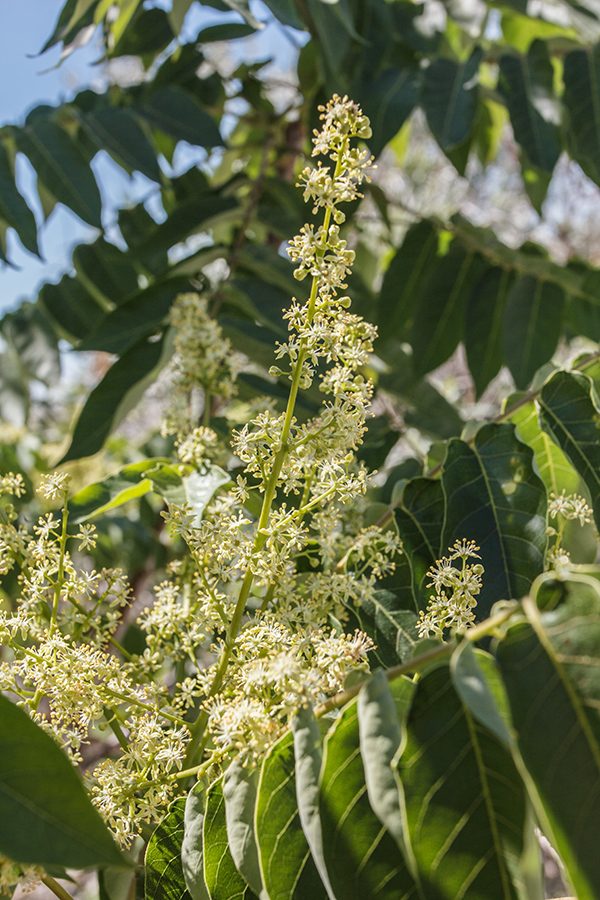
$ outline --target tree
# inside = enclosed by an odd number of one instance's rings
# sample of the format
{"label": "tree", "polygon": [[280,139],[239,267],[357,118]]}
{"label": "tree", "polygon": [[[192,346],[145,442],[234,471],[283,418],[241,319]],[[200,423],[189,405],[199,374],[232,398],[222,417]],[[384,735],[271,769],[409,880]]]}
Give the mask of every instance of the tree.
{"label": "tree", "polygon": [[[551,363],[557,347],[579,335],[598,340],[598,269],[582,259],[558,265],[539,244],[512,247],[458,214],[448,220],[415,215],[398,249],[399,205],[375,179],[364,202],[347,186],[351,199],[337,233],[326,227],[316,260],[330,253],[346,272],[354,246],[353,308],[380,331],[371,370],[377,393],[364,442],[352,444],[358,464],[382,468],[398,436],[398,417],[437,444],[386,469],[369,507],[352,513],[366,530],[355,534],[343,514],[330,533],[353,537],[332,568],[324,546],[286,530],[313,510],[310,478],[303,469],[305,500],[275,490],[290,440],[291,417],[281,418],[285,434],[256,418],[265,455],[236,439],[254,494],[239,484],[236,501],[256,524],[254,552],[272,545],[281,556],[273,583],[286,582],[285,563],[295,561],[295,590],[348,572],[362,588],[327,606],[320,626],[332,628],[337,644],[317,643],[314,679],[345,639],[357,664],[344,687],[315,706],[320,724],[330,711],[343,710],[324,735],[303,705],[272,707],[293,723],[271,746],[256,744],[257,766],[243,767],[217,729],[206,731],[209,709],[201,702],[219,695],[231,659],[249,677],[238,639],[243,615],[260,606],[268,612],[274,596],[264,582],[264,595],[252,587],[263,575],[249,565],[232,608],[212,584],[213,610],[231,613],[212,684],[173,707],[135,684],[120,687],[114,705],[98,711],[127,756],[150,742],[132,794],[149,821],[164,816],[153,834],[145,829],[146,896],[155,897],[534,897],[539,895],[539,861],[531,844],[534,815],[558,848],[578,898],[599,894],[595,841],[599,774],[596,539],[572,523],[599,523],[598,351],[582,353],[567,369]],[[74,272],[2,321],[7,347],[1,361],[4,415],[27,404],[29,379],[53,380],[59,337],[79,350],[105,351],[117,359],[89,394],[60,463],[96,454],[143,389],[175,355],[174,383],[191,397],[185,429],[176,422],[167,430],[180,441],[179,461],[165,442],[140,461],[128,447],[124,467],[69,499],[69,515],[82,521],[141,498],[139,543],[156,548],[158,497],[189,544],[169,548],[182,583],[198,590],[196,531],[219,488],[241,470],[207,450],[205,431],[185,444],[195,416],[211,427],[217,443],[231,426],[227,394],[236,364],[232,350],[245,354],[237,394],[248,406],[270,396],[275,421],[278,413],[295,414],[295,439],[313,429],[321,395],[304,378],[306,343],[290,351],[292,386],[307,388],[289,405],[289,373],[273,366],[273,342],[290,343],[280,310],[295,296],[315,316],[299,250],[297,281],[281,250],[306,217],[295,183],[319,106],[337,91],[362,105],[373,128],[356,132],[375,155],[400,156],[413,111],[420,108],[436,143],[460,174],[476,156],[484,166],[493,163],[507,120],[518,144],[523,185],[538,211],[563,149],[597,182],[597,16],[594,6],[559,5],[562,24],[527,15],[521,4],[447,6],[445,17],[407,0],[295,4],[270,0],[269,13],[284,26],[309,36],[298,55],[298,91],[281,112],[260,64],[242,63],[231,77],[205,66],[212,41],[244,40],[260,24],[244,3],[213,4],[243,20],[205,28],[195,41],[179,46],[174,40],[190,2],[146,9],[141,3],[67,2],[47,46],[62,42],[67,53],[100,26],[107,58],[138,56],[147,76],[133,87],[83,92],[56,109],[40,106],[21,124],[2,129],[0,213],[25,246],[37,251],[35,220],[13,182],[14,154],[24,153],[36,171],[46,211],[61,201],[100,233],[74,251]],[[5,816],[0,851],[20,863],[44,864],[52,885],[53,865],[111,866],[116,853],[91,808],[80,815],[87,852],[73,860],[73,814],[45,795],[34,757],[17,790],[50,817],[58,843],[47,857],[49,836],[36,815],[15,830]],[[119,641],[111,629],[128,597],[116,580],[99,605],[111,642],[126,664],[168,644],[176,693],[189,676],[189,646],[196,665],[204,652],[186,605],[180,627],[191,642],[186,650],[148,614],[144,635],[128,620]],[[158,224],[141,204],[118,214],[123,246],[115,246],[102,232],[101,197],[89,162],[104,149],[127,171],[139,171],[158,186],[166,215]],[[472,423],[426,377],[463,345],[478,397],[506,365],[516,388],[494,421]],[[194,721],[184,764],[201,779],[185,796],[176,769],[156,768],[147,721],[124,718],[118,699],[144,710],[151,701],[184,730]],[[57,615],[70,573],[65,569],[66,533],[49,527],[44,540],[58,541],[57,571],[50,567],[49,635],[55,641],[53,667],[75,665],[63,645]],[[6,511],[11,576],[33,570],[28,541],[11,530],[13,510]],[[207,149],[206,164],[172,178],[169,168],[178,141]],[[353,331],[358,377],[363,378],[371,328],[335,313]],[[186,339],[210,368],[193,376],[181,364]],[[5,730],[5,790],[14,791],[15,743]],[[92,613],[75,609],[67,626],[80,636],[94,629]],[[7,711],[24,747],[32,738],[31,721]],[[47,496],[68,500],[62,475],[45,479]],[[342,508],[355,470],[335,477]],[[122,820],[100,807],[118,837],[127,837]],[[44,689],[17,696],[34,712]],[[370,680],[365,672],[366,635],[373,643]],[[34,652],[5,638],[17,660]],[[234,109],[235,123],[227,138],[222,117]],[[164,611],[173,600],[166,588],[155,607]],[[330,388],[333,382],[313,359],[315,370]],[[103,876],[102,889],[111,897],[111,874]],[[332,420],[318,427],[333,441]],[[166,809],[173,784],[182,794]],[[404,552],[394,556],[396,532]]]}

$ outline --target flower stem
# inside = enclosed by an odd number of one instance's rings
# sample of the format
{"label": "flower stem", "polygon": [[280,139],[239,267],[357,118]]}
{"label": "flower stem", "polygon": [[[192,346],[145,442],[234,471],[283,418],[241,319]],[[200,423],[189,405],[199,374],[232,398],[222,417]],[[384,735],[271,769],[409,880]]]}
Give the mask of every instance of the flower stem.
{"label": "flower stem", "polygon": [[50,875],[47,874],[42,877],[42,881],[55,895],[60,900],[73,900],[72,895],[58,882]]}

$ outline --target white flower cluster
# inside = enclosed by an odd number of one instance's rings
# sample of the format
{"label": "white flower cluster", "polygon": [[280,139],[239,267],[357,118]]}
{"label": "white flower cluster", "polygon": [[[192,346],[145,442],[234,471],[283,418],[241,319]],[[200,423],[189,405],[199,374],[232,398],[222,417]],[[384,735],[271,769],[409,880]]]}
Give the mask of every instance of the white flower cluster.
{"label": "white flower cluster", "polygon": [[172,434],[183,440],[198,426],[203,416],[208,417],[212,399],[228,400],[234,393],[234,385],[240,364],[239,357],[234,353],[228,340],[224,338],[219,324],[209,315],[206,297],[193,293],[179,295],[171,310],[170,321],[176,332],[174,357],[171,366],[171,382],[168,407],[164,413],[162,431],[164,435]]}
{"label": "white flower cluster", "polygon": [[16,863],[4,855],[0,854],[0,894],[11,895],[14,893],[16,886],[20,888],[21,893],[29,893],[34,891],[41,884],[41,880],[44,875],[44,871],[38,866],[27,864]]}
{"label": "white flower cluster", "polygon": [[546,564],[547,568],[558,566],[567,567],[571,565],[570,553],[562,545],[565,526],[568,520],[578,520],[581,526],[594,523],[593,511],[582,496],[575,494],[568,494],[563,490],[559,496],[552,491],[549,495],[548,510],[549,518],[553,520],[559,518],[557,527],[549,525],[546,532],[551,540],[551,545],[546,555]]}
{"label": "white flower cluster", "polygon": [[[431,580],[427,587],[434,587],[436,593],[431,596],[426,612],[421,611],[418,625],[419,637],[427,637],[430,633],[443,639],[444,630],[451,629],[461,632],[474,623],[474,610],[482,583],[481,578],[485,568],[480,564],[468,564],[467,559],[480,559],[478,553],[479,547],[472,541],[456,541],[448,556],[436,561],[427,573]],[[456,560],[460,562],[460,568],[453,565]]]}

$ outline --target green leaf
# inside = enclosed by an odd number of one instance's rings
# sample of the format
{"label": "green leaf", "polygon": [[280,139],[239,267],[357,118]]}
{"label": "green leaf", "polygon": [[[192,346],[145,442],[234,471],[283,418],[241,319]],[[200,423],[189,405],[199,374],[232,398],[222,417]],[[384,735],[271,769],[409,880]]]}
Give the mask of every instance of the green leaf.
{"label": "green leaf", "polygon": [[137,463],[129,464],[101,481],[87,486],[75,494],[69,501],[69,510],[71,519],[75,522],[84,521],[92,516],[101,514],[111,509],[117,508],[130,500],[144,495],[152,489],[152,483],[144,475],[161,463],[169,463],[168,459],[150,458]]}
{"label": "green leaf", "polygon": [[211,900],[255,900],[255,895],[237,870],[228,844],[222,777],[208,788],[206,796],[206,807],[203,830],[204,873],[205,881]]}
{"label": "green leaf", "polygon": [[504,357],[518,388],[526,388],[536,371],[551,358],[556,349],[561,332],[565,296],[560,287],[549,282],[529,276],[523,276],[517,281],[508,294],[504,312]]}
{"label": "green leaf", "polygon": [[29,410],[30,397],[28,385],[14,348],[8,345],[4,353],[0,354],[0,418],[20,428],[26,423]]}
{"label": "green leaf", "polygon": [[145,857],[145,900],[191,900],[184,879],[181,857],[181,850],[184,832],[184,814],[186,802],[184,798],[177,798],[170,805],[167,813],[154,832],[148,844]]}
{"label": "green leaf", "polygon": [[425,896],[441,896],[450,900],[467,897],[471,900],[516,900],[517,894],[510,872],[517,871],[522,848],[526,806],[524,787],[510,753],[502,743],[473,717],[454,690],[448,667],[444,665],[426,674],[419,680],[407,722],[405,746],[398,762],[398,774],[404,793],[408,837]]}
{"label": "green leaf", "polygon": [[358,694],[357,705],[361,757],[363,762],[369,803],[378,818],[400,847],[404,846],[404,829],[399,790],[392,768],[392,762],[399,748],[402,737],[401,726],[410,707],[416,683],[408,679],[398,677],[389,685],[383,670],[378,670]]}
{"label": "green leaf", "polygon": [[150,94],[143,103],[136,106],[134,110],[152,126],[164,132],[177,140],[184,140],[191,144],[208,148],[223,145],[223,141],[216,123],[212,117],[198,105],[192,96],[177,86],[165,86]]}
{"label": "green leaf", "polygon": [[72,440],[68,450],[60,462],[92,455],[100,450],[108,436],[137,401],[172,354],[172,340],[163,336],[158,340],[150,341],[145,338],[137,342],[119,359],[110,368],[102,380],[90,394],[81,412],[74,428]]}
{"label": "green leaf", "polygon": [[56,383],[60,377],[61,372],[59,348],[56,334],[44,312],[35,305],[23,302],[15,312],[7,314],[2,321],[2,333],[8,342],[12,344],[21,365],[29,377],[50,385]]}
{"label": "green leaf", "polygon": [[218,489],[231,481],[230,475],[215,464],[202,472],[188,470],[188,474],[182,474],[182,466],[160,461],[145,473],[152,488],[170,504],[182,505],[187,504],[195,511],[194,521],[197,528],[202,518],[204,510]]}
{"label": "green leaf", "polygon": [[242,765],[237,756],[232,761],[223,776],[223,796],[225,804],[226,824],[229,848],[236,867],[244,879],[258,896],[264,897],[262,879],[254,827],[254,820],[259,772],[255,769],[251,771]]}
{"label": "green leaf", "polygon": [[159,8],[152,8],[144,10],[140,7],[120,38],[109,51],[109,57],[128,56],[141,56],[148,63],[171,43],[176,36],[173,31],[168,16],[165,11]]}
{"label": "green leaf", "polygon": [[446,500],[446,515],[442,544],[444,548],[451,547],[456,540],[474,540],[480,547],[481,561],[484,567],[483,584],[477,609],[478,618],[485,618],[493,604],[500,599],[519,599],[527,593],[535,577],[542,572],[546,545],[546,494],[543,484],[532,468],[533,451],[516,437],[512,424],[485,425],[479,430],[471,446],[460,440],[450,440],[442,475],[442,482]]}
{"label": "green leaf", "polygon": [[509,748],[511,741],[509,729],[500,709],[496,698],[487,679],[497,677],[493,658],[480,651],[474,651],[471,641],[464,639],[453,653],[450,663],[450,671],[455,689],[463,704],[480,724],[486,728]]}
{"label": "green leaf", "polygon": [[569,127],[566,131],[570,154],[580,165],[586,174],[599,184],[600,168],[598,161],[600,154],[600,44],[590,48],[573,50],[565,55],[563,73],[564,86],[563,107],[569,119]]}
{"label": "green leaf", "polygon": [[393,837],[382,825],[370,805],[366,789],[364,768],[360,753],[357,704],[354,700],[342,713],[325,740],[321,779],[319,813],[322,827],[324,856],[332,887],[337,900],[378,900],[384,898],[399,900],[416,895],[417,889],[403,856]]}
{"label": "green leaf", "polygon": [[418,303],[410,335],[410,341],[413,348],[415,373],[422,375],[437,367],[451,356],[462,337],[465,307],[471,288],[479,278],[485,264],[480,255],[464,248],[460,242],[452,241],[448,253],[438,258],[437,264],[430,274]]}
{"label": "green leaf", "polygon": [[124,298],[138,290],[138,279],[137,272],[127,254],[102,238],[90,244],[81,244],[76,247],[73,254],[73,262],[80,280],[88,292],[104,307],[109,303],[119,304]]}
{"label": "green leaf", "polygon": [[95,9],[101,0],[68,0],[62,8],[53,32],[41,50],[40,55],[57,43],[62,42],[69,43],[80,29],[92,23]]}
{"label": "green leaf", "polygon": [[92,332],[83,339],[78,349],[83,350],[103,350],[108,353],[123,354],[163,323],[173,303],[178,295],[190,290],[190,280],[184,276],[159,281],[134,293],[106,316]]}
{"label": "green leaf", "polygon": [[197,196],[193,196],[177,205],[162,224],[155,226],[145,239],[140,240],[135,252],[144,255],[157,253],[170,249],[173,245],[183,241],[192,234],[207,230],[225,220],[233,218],[239,209],[239,204],[234,197],[212,194],[207,191]]}
{"label": "green leaf", "polygon": [[87,292],[79,280],[65,274],[58,284],[45,283],[37,299],[62,329],[74,338],[81,338],[87,335],[103,319],[105,312],[103,308],[94,297]]}
{"label": "green leaf", "polygon": [[482,55],[482,49],[476,46],[468,60],[461,62],[441,57],[434,59],[425,72],[421,98],[421,104],[425,112],[430,129],[443,150],[449,150],[463,142],[470,134],[476,119],[478,100],[478,73]]}
{"label": "green leaf", "polygon": [[256,804],[256,831],[262,877],[269,900],[326,900],[327,894],[313,861],[306,838],[302,830],[296,795],[296,781],[293,734],[288,731],[270,750],[262,765]]}
{"label": "green leaf", "polygon": [[130,171],[139,171],[153,181],[161,183],[161,172],[157,161],[156,154],[133,112],[127,108],[101,107],[92,110],[83,115],[81,121],[87,132],[100,148],[105,149]]}
{"label": "green leaf", "polygon": [[438,248],[438,233],[431,223],[424,220],[409,229],[401,246],[393,257],[385,274],[378,302],[377,320],[380,327],[379,343],[384,344],[395,338],[400,338],[409,334],[414,320],[415,311],[422,292],[430,276],[432,267],[436,264]]}
{"label": "green leaf", "polygon": [[0,852],[19,862],[65,866],[75,868],[100,865],[127,866],[128,862],[117,848],[108,830],[87,795],[75,769],[54,741],[20,709],[0,694],[0,843]]}
{"label": "green leaf", "polygon": [[[515,138],[524,149],[531,164],[549,173],[553,171],[561,151],[558,126],[559,116],[558,101],[554,94],[552,64],[545,41],[535,40],[529,48],[527,55],[503,55],[499,61],[500,76],[498,87],[507,104]],[[548,117],[549,110],[556,114],[553,122]]]}
{"label": "green leaf", "polygon": [[368,142],[372,155],[377,156],[391,139],[396,135],[417,104],[421,75],[419,69],[407,68],[388,69],[373,79],[353,86],[352,95],[361,106],[365,114],[370,118],[373,135]]}
{"label": "green leaf", "polygon": [[478,395],[482,393],[504,364],[502,336],[502,320],[506,298],[514,282],[514,277],[510,270],[497,266],[493,266],[486,269],[474,286],[467,301],[465,320],[465,346],[469,367],[474,379]]}
{"label": "green leaf", "polygon": [[209,26],[199,31],[195,39],[196,43],[200,44],[218,41],[229,41],[247,37],[256,33],[256,29],[246,23],[230,22]]}
{"label": "green leaf", "polygon": [[34,215],[24,199],[17,189],[14,178],[13,170],[10,164],[8,155],[4,144],[0,140],[0,218],[4,219],[7,225],[15,229],[24,247],[33,253],[39,256],[39,250],[37,240],[37,228]]}
{"label": "green leaf", "polygon": [[540,398],[540,405],[543,423],[547,428],[586,483],[591,495],[596,525],[600,527],[600,443],[598,437],[600,430],[600,413],[592,383],[588,377],[580,373],[559,371],[552,376],[543,387]]}
{"label": "green leaf", "polygon": [[596,800],[600,787],[600,585],[597,579],[582,575],[568,574],[564,583],[547,575],[542,583],[546,593],[553,590],[559,601],[555,609],[540,615],[531,599],[526,602],[527,621],[512,625],[498,645],[497,657],[508,695],[520,752],[539,797],[538,813],[548,820],[559,853],[580,900],[592,900],[600,893],[600,859],[595,838],[600,828],[600,807]]}
{"label": "green leaf", "polygon": [[445,498],[440,480],[420,477],[408,482],[403,491],[401,502],[394,512],[397,529],[403,544],[403,551],[409,562],[411,570],[416,610],[426,609],[429,600],[429,592],[425,585],[425,578],[428,570],[442,554],[441,541],[441,531],[445,515]]}
{"label": "green leaf", "polygon": [[[516,408],[510,413],[509,419],[516,425],[520,438],[533,448],[539,474],[548,491],[552,491],[558,496],[563,490],[567,493],[577,492],[579,477],[562,450],[541,427],[540,418],[540,407],[538,401],[530,400],[526,402],[517,400],[514,404]],[[509,408],[513,405],[510,397],[506,403]]]}
{"label": "green leaf", "polygon": [[189,792],[185,803],[184,824],[184,834],[181,849],[182,870],[187,888],[192,900],[210,900],[204,877],[203,834],[205,799],[205,786],[199,781]]}
{"label": "green leaf", "polygon": [[307,707],[299,710],[292,722],[292,728],[294,744],[296,788],[299,817],[303,832],[307,840],[314,863],[322,883],[325,887],[329,900],[336,900],[330,881],[325,860],[323,844],[323,832],[319,809],[320,790],[319,783],[322,761],[321,737],[317,722],[311,709]]}
{"label": "green leaf", "polygon": [[102,229],[101,212],[102,204],[99,190],[92,171],[81,152],[66,132],[52,119],[42,115],[31,118],[31,114],[23,128],[14,130],[17,148],[27,156],[47,190],[60,202],[67,206],[84,221],[97,228]]}
{"label": "green leaf", "polygon": [[418,637],[416,628],[417,616],[413,610],[400,607],[396,594],[388,590],[376,590],[371,594],[363,596],[351,606],[351,610],[358,620],[359,627],[373,639],[379,661],[386,667],[395,665],[411,657]]}

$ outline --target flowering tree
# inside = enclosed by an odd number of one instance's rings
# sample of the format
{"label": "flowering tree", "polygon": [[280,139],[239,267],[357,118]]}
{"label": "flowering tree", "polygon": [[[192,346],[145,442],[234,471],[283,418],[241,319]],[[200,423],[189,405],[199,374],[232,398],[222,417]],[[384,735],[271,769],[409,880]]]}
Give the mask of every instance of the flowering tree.
{"label": "flowering tree", "polygon": [[[598,352],[592,348],[534,374],[547,349],[532,348],[532,330],[546,324],[561,289],[588,323],[593,269],[579,262],[561,268],[527,248],[511,252],[461,220],[449,231],[424,221],[413,227],[387,269],[379,299],[381,336],[369,319],[351,311],[351,269],[360,254],[360,200],[378,198],[368,144],[383,143],[356,102],[336,94],[320,108],[311,146],[318,163],[302,168],[297,181],[316,218],[288,242],[295,295],[278,323],[274,309],[291,280],[278,250],[283,226],[268,204],[269,190],[284,192],[285,224],[298,213],[275,143],[263,145],[227,250],[228,270],[210,276],[228,214],[239,211],[237,181],[195,169],[170,184],[176,200],[164,224],[149,223],[140,208],[123,215],[122,226],[136,252],[122,252],[102,239],[78,255],[78,274],[42,290],[42,306],[10,319],[14,346],[24,347],[34,324],[48,336],[49,318],[83,343],[120,354],[83,406],[63,462],[97,450],[111,430],[125,395],[170,358],[161,426],[163,456],[143,452],[94,484],[73,490],[78,471],[32,473],[47,504],[31,530],[26,523],[36,509],[29,481],[17,472],[2,475],[1,564],[7,601],[0,619],[0,875],[2,887],[46,885],[65,900],[64,868],[97,867],[102,897],[143,894],[150,900],[244,898],[535,898],[543,896],[536,824],[555,844],[577,897],[593,898],[600,890],[596,842],[600,772],[597,669],[600,601],[594,522],[599,522]],[[446,358],[453,313],[468,302],[465,331],[491,295],[510,325],[525,308],[520,356],[506,348],[515,382],[529,390],[509,397],[494,422],[479,422],[416,465],[411,459],[374,477],[396,438],[370,428],[371,413],[393,406],[394,380],[402,382],[405,334],[412,336],[414,376]],[[102,524],[138,502],[138,540],[168,547],[152,558],[153,599],[138,597],[118,564],[128,562]],[[41,127],[51,143],[73,114],[80,128],[108,135],[119,117],[88,96],[54,118],[35,117],[4,135],[23,149]],[[105,7],[66,4],[54,38],[67,42],[95,15],[106,31],[109,48],[148,38],[149,29],[128,30],[130,6],[104,20]],[[159,131],[175,118],[183,87],[165,98],[158,87],[133,108],[117,108],[137,126],[150,107]],[[213,242],[184,259],[195,285],[163,251],[191,229],[211,227]],[[456,107],[446,102],[446,130],[469,101],[476,51],[454,64]],[[487,322],[488,354],[471,341],[475,382],[503,358],[494,317]],[[426,383],[421,423],[432,405],[451,422],[457,413],[430,383]],[[116,292],[100,314],[81,293],[82,283]],[[261,130],[293,125],[254,97]],[[449,59],[428,66],[421,102],[427,108],[435,72],[447,74]],[[310,5],[311,27],[329,19],[317,5]],[[145,269],[131,291],[133,259]],[[183,65],[184,47],[161,64]],[[439,312],[419,319],[426,297]],[[209,119],[189,119],[211,136]],[[267,175],[270,165],[281,167],[279,181]],[[116,286],[107,259],[124,281]]]}

